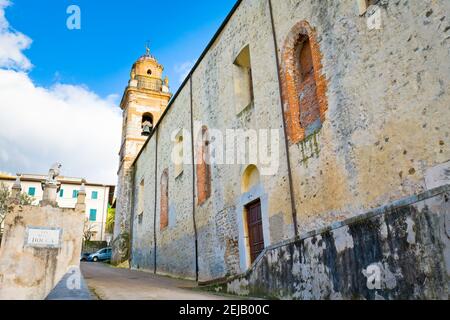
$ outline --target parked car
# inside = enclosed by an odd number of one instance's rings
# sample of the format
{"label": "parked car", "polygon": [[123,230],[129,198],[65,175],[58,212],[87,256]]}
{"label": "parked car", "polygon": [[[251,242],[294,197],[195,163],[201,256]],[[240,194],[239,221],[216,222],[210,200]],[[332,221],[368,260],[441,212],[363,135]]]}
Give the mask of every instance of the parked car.
{"label": "parked car", "polygon": [[92,254],[88,257],[87,261],[91,261],[95,262],[102,261],[107,261],[111,260],[112,253],[112,249],[110,248],[103,248]]}
{"label": "parked car", "polygon": [[81,256],[80,261],[88,261],[88,259],[90,255],[90,253],[82,253]]}

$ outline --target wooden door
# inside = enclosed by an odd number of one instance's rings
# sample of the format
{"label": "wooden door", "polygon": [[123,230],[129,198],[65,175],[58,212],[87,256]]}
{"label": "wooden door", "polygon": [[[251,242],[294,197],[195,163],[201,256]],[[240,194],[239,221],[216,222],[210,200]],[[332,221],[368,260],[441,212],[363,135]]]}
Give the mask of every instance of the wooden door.
{"label": "wooden door", "polygon": [[261,204],[260,200],[250,204],[246,207],[247,215],[247,221],[249,241],[251,261],[252,264],[264,249],[264,240],[262,220],[261,209]]}

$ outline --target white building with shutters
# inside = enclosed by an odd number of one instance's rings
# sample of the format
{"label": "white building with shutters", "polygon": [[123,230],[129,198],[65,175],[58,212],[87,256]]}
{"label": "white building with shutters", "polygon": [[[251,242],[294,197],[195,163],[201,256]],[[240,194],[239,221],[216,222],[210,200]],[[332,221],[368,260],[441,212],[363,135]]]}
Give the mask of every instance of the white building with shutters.
{"label": "white building with shutters", "polygon": [[[93,234],[91,241],[109,241],[111,236],[105,232],[108,209],[111,205],[114,197],[115,186],[97,183],[93,183],[89,182],[85,182],[86,196],[86,222]],[[61,185],[58,195],[57,201],[59,206],[63,208],[74,208],[77,200],[77,196],[82,184],[82,179],[78,178],[66,177],[62,176],[57,178]],[[35,174],[22,174],[21,177],[22,192],[26,193],[34,198],[33,205],[37,205],[42,199],[43,194],[41,182],[46,180],[47,176]],[[17,176],[6,174],[0,174],[0,183],[11,189],[13,184]]]}

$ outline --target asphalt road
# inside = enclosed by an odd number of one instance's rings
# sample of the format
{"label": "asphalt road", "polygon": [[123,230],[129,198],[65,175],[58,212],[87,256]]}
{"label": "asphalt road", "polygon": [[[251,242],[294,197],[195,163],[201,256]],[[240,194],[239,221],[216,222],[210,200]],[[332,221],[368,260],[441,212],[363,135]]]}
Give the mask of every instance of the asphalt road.
{"label": "asphalt road", "polygon": [[158,276],[146,272],[115,268],[105,264],[82,262],[81,269],[88,286],[91,290],[93,295],[102,300],[226,300],[232,298],[212,294],[204,292],[193,291],[192,289],[196,287],[196,283],[192,281],[181,280]]}

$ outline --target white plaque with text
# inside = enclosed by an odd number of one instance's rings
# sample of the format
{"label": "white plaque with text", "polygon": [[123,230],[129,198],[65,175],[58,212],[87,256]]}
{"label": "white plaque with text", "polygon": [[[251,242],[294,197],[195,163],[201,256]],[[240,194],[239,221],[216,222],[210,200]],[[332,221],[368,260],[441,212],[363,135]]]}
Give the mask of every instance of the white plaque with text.
{"label": "white plaque with text", "polygon": [[27,227],[26,246],[30,247],[49,248],[59,248],[60,246],[61,233],[61,229],[57,228],[49,228],[31,227]]}

